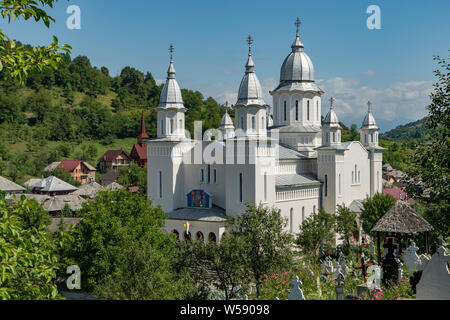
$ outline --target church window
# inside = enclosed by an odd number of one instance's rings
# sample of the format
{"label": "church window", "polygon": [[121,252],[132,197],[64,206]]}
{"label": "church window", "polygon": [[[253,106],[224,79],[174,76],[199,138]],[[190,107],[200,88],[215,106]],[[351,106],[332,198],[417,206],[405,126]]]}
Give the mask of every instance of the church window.
{"label": "church window", "polygon": [[296,116],[295,117],[296,121],[298,121],[298,100],[296,100],[295,105],[295,112]]}
{"label": "church window", "polygon": [[241,129],[244,129],[244,119],[245,118],[241,117],[241,126],[240,124]]}
{"label": "church window", "polygon": [[331,141],[336,142],[336,136],[334,131],[333,134],[333,140]]}
{"label": "church window", "polygon": [[217,181],[217,172],[215,168],[214,170],[214,176],[213,174],[214,180],[213,180],[215,184]]}
{"label": "church window", "polygon": [[329,140],[329,135],[330,134],[326,133],[326,141],[328,144]]}
{"label": "church window", "polygon": [[305,219],[305,208],[303,205],[302,210],[302,224]]}
{"label": "church window", "polygon": [[358,183],[360,183],[360,171],[358,171]]}
{"label": "church window", "polygon": [[293,220],[294,216],[293,209],[292,207],[290,210],[290,232],[293,233]]}
{"label": "church window", "polygon": [[239,194],[238,195],[239,199],[239,203],[242,203],[243,201],[243,174],[241,173],[239,173],[238,190]]}
{"label": "church window", "polygon": [[203,184],[204,180],[204,169],[201,169],[200,179],[200,183],[201,181]]}
{"label": "church window", "polygon": [[371,135],[371,142],[373,143],[374,142],[373,133]]}
{"label": "church window", "polygon": [[328,182],[327,175],[325,175],[324,189],[325,191],[325,197],[327,197],[328,193]]}
{"label": "church window", "polygon": [[170,133],[172,134],[174,130],[173,131],[174,127],[173,129],[174,123],[173,119],[170,119]]}
{"label": "church window", "polygon": [[183,125],[182,119],[180,119],[179,122],[179,130],[181,130],[183,126],[182,123]]}
{"label": "church window", "polygon": [[252,116],[252,120],[251,118],[252,124],[252,130],[255,130],[255,116]]}
{"label": "church window", "polygon": [[208,241],[211,242],[216,243],[216,237],[215,233],[211,232],[210,232],[208,236]]}
{"label": "church window", "polygon": [[309,122],[310,118],[310,102],[308,99],[307,104],[307,119]]}
{"label": "church window", "polygon": [[316,207],[314,204],[313,209],[313,214],[316,214]]}
{"label": "church window", "polygon": [[204,236],[202,232],[200,231],[198,231],[196,235],[197,239],[198,240],[202,240],[202,241],[204,240]]}
{"label": "church window", "polygon": [[160,121],[161,129],[161,134],[164,134],[164,120],[162,120]]}
{"label": "church window", "polygon": [[267,172],[265,172],[264,175],[264,200],[266,203],[267,199]]}
{"label": "church window", "polygon": [[316,121],[320,120],[318,119],[319,115],[319,112],[318,101],[316,101]]}
{"label": "church window", "polygon": [[367,145],[367,134],[365,134],[365,142]]}
{"label": "church window", "polygon": [[284,101],[284,121],[288,120],[287,119],[287,110],[286,101]]}
{"label": "church window", "polygon": [[162,193],[162,171],[159,171],[158,179],[159,179],[159,197],[161,200],[163,196]]}
{"label": "church window", "polygon": [[207,166],[207,183],[210,183],[211,181],[211,166],[209,163]]}
{"label": "church window", "polygon": [[379,171],[377,171],[377,192],[379,189]]}

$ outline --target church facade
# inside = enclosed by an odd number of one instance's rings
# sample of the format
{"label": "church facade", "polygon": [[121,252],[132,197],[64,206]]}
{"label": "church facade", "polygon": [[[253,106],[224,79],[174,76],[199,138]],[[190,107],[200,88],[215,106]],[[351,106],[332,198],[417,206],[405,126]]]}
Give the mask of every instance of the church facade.
{"label": "church facade", "polygon": [[181,238],[219,241],[226,229],[225,222],[227,215],[235,216],[245,212],[247,203],[276,208],[287,221],[287,230],[296,234],[305,219],[322,209],[335,214],[337,205],[342,204],[348,206],[382,191],[382,148],[378,146],[378,128],[369,106],[360,131],[360,141],[341,142],[341,127],[332,100],[322,124],[321,117],[323,91],[317,86],[314,76],[314,67],[301,42],[297,22],[297,33],[289,54],[282,64],[279,85],[270,93],[273,99],[273,118],[269,114],[270,106],[264,101],[262,89],[256,74],[251,50],[252,38],[248,39],[249,51],[244,75],[240,85],[235,106],[235,124],[226,111],[218,130],[209,130],[202,136],[201,127],[192,134],[185,131],[185,109],[172,58],[172,45],[168,73],[157,111],[157,137],[147,141],[148,177],[148,196],[155,206],[160,205],[168,217],[164,230],[175,233]]}

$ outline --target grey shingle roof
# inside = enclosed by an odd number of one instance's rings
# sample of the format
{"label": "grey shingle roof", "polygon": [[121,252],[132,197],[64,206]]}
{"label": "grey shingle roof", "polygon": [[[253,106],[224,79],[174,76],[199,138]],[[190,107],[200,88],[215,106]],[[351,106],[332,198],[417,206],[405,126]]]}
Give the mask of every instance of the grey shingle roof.
{"label": "grey shingle roof", "polygon": [[35,184],[30,188],[33,189],[37,188],[41,190],[39,191],[48,192],[69,191],[74,191],[79,189],[65,182],[54,176],[50,176],[42,180],[38,183]]}
{"label": "grey shingle roof", "polygon": [[297,159],[303,159],[308,158],[299,152],[290,148],[289,148],[284,145],[280,143],[279,146],[279,158],[280,160]]}
{"label": "grey shingle roof", "polygon": [[5,178],[0,176],[0,191],[9,192],[20,192],[25,191],[25,188]]}
{"label": "grey shingle roof", "polygon": [[363,200],[354,200],[349,206],[350,211],[354,212],[355,213],[361,213],[363,209]]}
{"label": "grey shingle roof", "polygon": [[276,186],[279,187],[299,186],[302,185],[320,185],[320,181],[314,179],[313,177],[305,175],[297,174],[287,174],[283,175],[278,175],[274,178],[276,178]]}
{"label": "grey shingle roof", "polygon": [[225,210],[221,208],[216,206],[211,206],[213,207],[209,209],[189,208],[184,208],[178,209],[168,213],[169,219],[180,220],[199,221],[222,222],[226,220]]}
{"label": "grey shingle roof", "polygon": [[81,185],[78,190],[77,190],[71,194],[76,195],[93,198],[96,196],[99,191],[105,190],[105,188],[96,182],[89,182],[91,183],[86,183]]}
{"label": "grey shingle roof", "polygon": [[44,200],[43,206],[44,210],[51,212],[60,211],[62,211],[67,204],[72,211],[77,211],[81,209],[83,203],[87,201],[86,200],[76,195],[62,195],[60,196],[54,196],[49,199],[45,201]]}

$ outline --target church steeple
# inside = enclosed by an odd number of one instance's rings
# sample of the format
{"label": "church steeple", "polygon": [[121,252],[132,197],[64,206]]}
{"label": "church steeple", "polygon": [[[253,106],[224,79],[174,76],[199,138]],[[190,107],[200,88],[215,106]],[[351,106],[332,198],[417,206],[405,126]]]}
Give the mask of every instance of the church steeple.
{"label": "church steeple", "polygon": [[140,133],[137,138],[138,138],[138,143],[142,143],[143,138],[144,139],[148,139],[149,137],[146,132],[145,121],[144,115],[144,111],[142,111],[141,122],[141,128]]}
{"label": "church steeple", "polygon": [[182,139],[185,138],[185,114],[186,110],[184,106],[181,91],[175,76],[176,72],[174,67],[173,58],[174,47],[171,43],[169,50],[170,54],[170,62],[167,74],[166,82],[160,96],[160,101],[157,109],[158,113],[158,138]]}
{"label": "church steeple", "polygon": [[341,144],[341,127],[338,118],[334,109],[334,104],[335,100],[332,96],[330,99],[330,109],[326,116],[325,115],[324,122],[322,128],[322,145],[327,146]]}
{"label": "church steeple", "polygon": [[369,100],[367,103],[368,109],[367,113],[363,121],[360,131],[360,141],[366,148],[371,147],[378,147],[378,133],[379,129],[377,125],[374,117],[371,111],[372,104]]}

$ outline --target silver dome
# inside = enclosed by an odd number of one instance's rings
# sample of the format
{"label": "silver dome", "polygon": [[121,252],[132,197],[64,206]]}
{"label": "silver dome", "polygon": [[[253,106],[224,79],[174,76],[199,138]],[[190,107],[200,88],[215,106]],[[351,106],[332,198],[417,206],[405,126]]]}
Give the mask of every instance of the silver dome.
{"label": "silver dome", "polygon": [[254,71],[254,64],[252,58],[251,53],[249,53],[249,57],[246,66],[246,72],[241,82],[238,94],[238,99],[235,105],[265,105],[263,98],[262,88],[258,79]]}
{"label": "silver dome", "polygon": [[222,128],[234,128],[234,125],[232,120],[227,111],[222,118],[220,126]]}
{"label": "silver dome", "polygon": [[184,109],[184,106],[181,91],[175,77],[176,72],[173,63],[172,54],[173,48],[171,45],[171,50],[170,64],[167,73],[168,75],[163,89],[161,93],[160,100],[158,108],[169,108]]}
{"label": "silver dome", "polygon": [[339,124],[339,120],[335,111],[333,107],[331,107],[324,119],[324,125],[327,127],[332,127],[341,128]]}
{"label": "silver dome", "polygon": [[368,111],[363,121],[362,126],[361,128],[368,129],[378,129],[375,119],[371,112],[371,106],[372,104],[369,100],[368,105]]}

